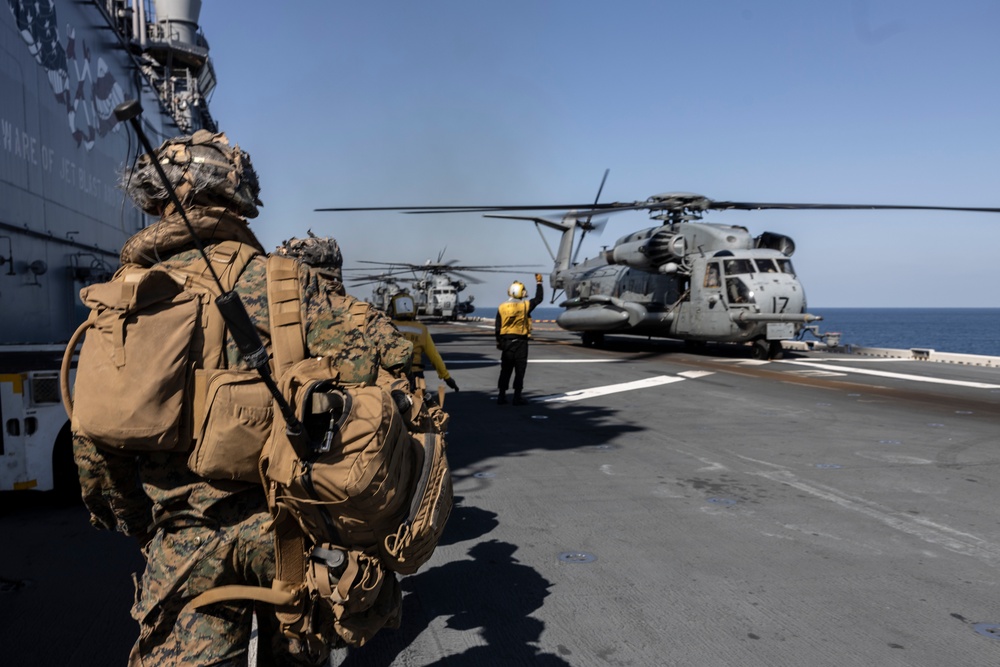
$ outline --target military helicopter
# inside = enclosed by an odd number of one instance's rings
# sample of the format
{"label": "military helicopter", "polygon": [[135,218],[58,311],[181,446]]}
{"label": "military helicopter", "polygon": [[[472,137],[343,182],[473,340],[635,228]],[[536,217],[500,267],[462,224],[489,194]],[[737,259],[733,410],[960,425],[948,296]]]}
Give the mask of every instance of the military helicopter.
{"label": "military helicopter", "polygon": [[[807,312],[806,295],[790,261],[796,246],[789,236],[768,232],[753,236],[746,227],[700,221],[707,211],[784,209],[791,210],[923,210],[1000,212],[994,208],[889,205],[809,204],[718,201],[694,193],[670,192],[631,202],[597,203],[605,180],[592,204],[524,206],[495,206],[393,207],[358,209],[316,209],[329,211],[396,210],[407,213],[480,213],[487,217],[534,221],[554,263],[549,286],[565,294],[557,324],[564,329],[581,333],[583,345],[601,345],[607,333],[678,339],[696,347],[708,342],[750,343],[757,359],[780,358],[783,341],[799,337],[807,331],[823,339],[814,324],[822,318]],[[575,262],[585,234],[599,229],[592,216],[645,209],[658,224],[623,236],[592,259]],[[565,211],[558,220],[532,215],[510,215],[504,211]],[[554,254],[540,228],[556,229],[560,234],[558,249]],[[582,233],[574,250],[574,238],[578,229]]]}
{"label": "military helicopter", "polygon": [[363,263],[380,265],[390,267],[390,271],[411,271],[414,277],[410,282],[410,293],[413,297],[418,317],[454,320],[460,315],[468,315],[474,311],[474,297],[470,295],[464,302],[458,295],[470,284],[481,284],[483,281],[469,274],[474,272],[489,273],[506,273],[507,269],[520,268],[527,265],[460,265],[456,259],[444,261],[445,248],[439,253],[436,261],[427,260],[424,264],[392,263],[357,260]]}
{"label": "military helicopter", "polygon": [[[367,285],[373,285],[371,296],[366,300],[378,309],[385,311],[394,296],[402,292],[410,291],[404,280],[399,278],[394,273],[384,272],[379,274],[360,275],[347,278],[351,287],[359,287]],[[342,269],[346,272],[358,269]]]}

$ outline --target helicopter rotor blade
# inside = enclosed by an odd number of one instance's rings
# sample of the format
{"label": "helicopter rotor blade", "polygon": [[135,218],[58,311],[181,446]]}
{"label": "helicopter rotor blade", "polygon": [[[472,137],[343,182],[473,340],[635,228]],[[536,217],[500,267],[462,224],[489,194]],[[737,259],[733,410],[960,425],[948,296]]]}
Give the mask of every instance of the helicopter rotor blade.
{"label": "helicopter rotor blade", "polygon": [[423,269],[424,265],[399,262],[386,262],[366,260],[355,260],[359,263],[371,264],[389,267],[390,270],[407,271]]}
{"label": "helicopter rotor blade", "polygon": [[724,201],[709,201],[709,208],[716,210],[773,210],[777,209],[798,210],[927,210],[1000,213],[1000,208],[982,207],[965,207],[914,205],[851,204],[783,203],[744,202]]}
{"label": "helicopter rotor blade", "polygon": [[[500,273],[504,274],[519,273],[524,273],[520,271],[503,268],[481,268],[483,269],[476,268],[458,267],[458,270],[467,272],[472,271],[479,273]],[[538,265],[525,265],[521,268],[527,268],[536,270],[540,268]],[[455,273],[455,270],[449,270],[444,273]]]}
{"label": "helicopter rotor blade", "polygon": [[[318,211],[338,212],[349,211],[396,211],[409,214],[462,213],[501,213],[507,211],[562,211],[580,218],[600,213],[608,214],[633,210],[663,211],[758,210],[919,210],[1000,213],[1000,207],[971,207],[916,205],[802,203],[719,201],[691,193],[667,193],[631,202],[624,202],[546,205],[515,205],[379,207],[332,208],[314,209]],[[486,215],[485,217],[518,217],[508,216]],[[547,224],[556,224],[546,220]],[[537,220],[532,217],[526,219]]]}
{"label": "helicopter rotor blade", "polygon": [[[593,228],[591,222],[593,216],[590,214],[585,222],[581,227],[582,231],[576,248],[571,257],[571,264],[576,265],[576,259],[578,255],[584,239],[589,231]],[[597,205],[602,191],[609,173],[610,169],[606,168],[594,202],[593,206]]]}
{"label": "helicopter rotor blade", "polygon": [[481,284],[485,282],[484,280],[475,277],[458,271],[448,271],[449,275],[456,277],[470,284]]}
{"label": "helicopter rotor blade", "polygon": [[[396,211],[410,213],[442,213],[465,212],[516,211],[588,209],[594,206],[590,203],[582,204],[554,205],[486,205],[478,206],[474,205],[464,206],[407,206],[385,207],[343,207],[321,208],[314,209],[314,212],[357,212],[380,211]],[[607,204],[600,208],[618,206],[632,206],[641,202]]]}

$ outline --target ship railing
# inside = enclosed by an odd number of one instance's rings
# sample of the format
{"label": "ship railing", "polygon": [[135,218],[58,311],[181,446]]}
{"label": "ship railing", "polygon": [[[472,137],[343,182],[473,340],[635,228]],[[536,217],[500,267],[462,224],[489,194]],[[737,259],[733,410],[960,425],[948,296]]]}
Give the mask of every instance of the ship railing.
{"label": "ship railing", "polygon": [[208,44],[200,27],[193,30],[193,24],[185,21],[157,20],[154,3],[149,0],[95,0],[94,4],[101,9],[109,25],[117,34],[132,56],[137,66],[156,91],[164,108],[168,111],[182,131],[190,132],[200,127],[215,130],[215,123],[208,110],[207,101],[216,84],[214,68],[208,54]]}

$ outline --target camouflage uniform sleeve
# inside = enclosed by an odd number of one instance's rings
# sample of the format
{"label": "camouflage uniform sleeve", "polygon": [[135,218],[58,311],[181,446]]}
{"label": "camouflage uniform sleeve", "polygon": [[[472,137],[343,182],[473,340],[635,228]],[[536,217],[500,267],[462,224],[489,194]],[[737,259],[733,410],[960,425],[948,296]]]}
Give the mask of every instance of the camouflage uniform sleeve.
{"label": "camouflage uniform sleeve", "polygon": [[73,436],[73,454],[79,473],[82,498],[91,515],[90,522],[99,529],[116,530],[130,536],[141,536],[147,532],[151,521],[152,503],[142,489],[135,457],[107,453],[98,449],[91,440],[78,436]]}
{"label": "camouflage uniform sleeve", "polygon": [[396,328],[389,317],[381,311],[371,307],[367,324],[368,336],[380,351],[381,367],[396,377],[405,377],[412,364],[413,346]]}

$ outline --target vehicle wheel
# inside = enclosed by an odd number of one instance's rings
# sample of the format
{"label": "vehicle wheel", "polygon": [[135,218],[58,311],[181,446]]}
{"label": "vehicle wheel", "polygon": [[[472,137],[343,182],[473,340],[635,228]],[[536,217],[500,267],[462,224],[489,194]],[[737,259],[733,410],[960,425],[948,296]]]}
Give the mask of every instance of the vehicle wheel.
{"label": "vehicle wheel", "polygon": [[762,339],[758,339],[753,342],[753,358],[759,360],[768,360],[769,358],[770,347],[767,341]]}
{"label": "vehicle wheel", "polygon": [[782,359],[784,356],[784,349],[780,341],[771,341],[769,346],[768,355],[769,359],[778,360]]}

